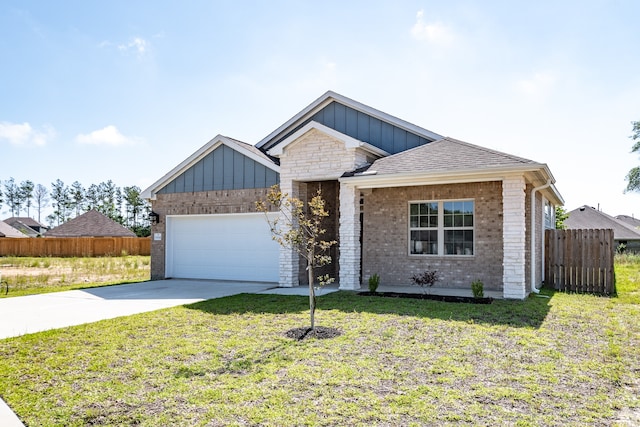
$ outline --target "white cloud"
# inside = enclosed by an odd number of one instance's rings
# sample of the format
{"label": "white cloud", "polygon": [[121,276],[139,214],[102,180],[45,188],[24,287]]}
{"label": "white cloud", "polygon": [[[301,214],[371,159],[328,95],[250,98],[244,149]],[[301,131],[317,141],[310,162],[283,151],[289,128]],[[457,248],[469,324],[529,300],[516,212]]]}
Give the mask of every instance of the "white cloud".
{"label": "white cloud", "polygon": [[454,39],[453,31],[447,26],[440,22],[436,22],[428,23],[424,21],[424,10],[419,10],[416,15],[416,21],[410,32],[414,38],[421,41],[425,41],[436,45],[447,46],[453,43]]}
{"label": "white cloud", "polygon": [[0,140],[5,140],[14,145],[30,145],[43,146],[55,136],[55,131],[49,127],[45,127],[44,131],[37,131],[27,122],[21,124],[17,124],[6,122],[0,122]]}
{"label": "white cloud", "polygon": [[140,139],[133,137],[128,137],[124,135],[113,125],[109,125],[104,128],[94,131],[88,134],[81,134],[76,137],[76,142],[81,144],[117,146],[137,143]]}
{"label": "white cloud", "polygon": [[143,55],[147,52],[149,44],[145,39],[139,37],[135,37],[127,43],[118,45],[118,49],[122,51],[128,51],[133,50],[139,55]]}

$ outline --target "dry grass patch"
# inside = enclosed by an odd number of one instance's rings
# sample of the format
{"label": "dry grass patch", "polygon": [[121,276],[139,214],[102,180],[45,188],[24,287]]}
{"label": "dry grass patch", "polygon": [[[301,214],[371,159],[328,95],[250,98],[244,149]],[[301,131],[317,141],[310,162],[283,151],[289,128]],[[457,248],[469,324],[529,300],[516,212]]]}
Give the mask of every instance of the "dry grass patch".
{"label": "dry grass patch", "polygon": [[[71,258],[41,257],[0,257],[0,272],[2,276],[3,286],[0,293],[0,297],[19,296],[40,293],[125,283],[149,280],[150,276],[150,256],[127,256],[117,257]],[[4,289],[8,285],[8,294]]]}

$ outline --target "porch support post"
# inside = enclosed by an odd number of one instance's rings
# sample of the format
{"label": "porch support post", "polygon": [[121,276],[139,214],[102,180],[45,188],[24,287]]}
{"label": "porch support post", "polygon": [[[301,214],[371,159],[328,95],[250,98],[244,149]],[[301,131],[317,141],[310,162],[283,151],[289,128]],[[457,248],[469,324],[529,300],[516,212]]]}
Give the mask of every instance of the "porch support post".
{"label": "porch support post", "polygon": [[526,235],[525,206],[525,196],[526,184],[523,176],[514,176],[502,180],[503,191],[503,297],[511,299],[524,299],[526,295],[525,265]]}
{"label": "porch support post", "polygon": [[[299,255],[295,250],[281,246],[279,256],[279,287],[293,287],[299,285]],[[292,180],[282,180],[281,178],[280,187],[282,193],[292,197],[298,197],[298,183]],[[283,225],[287,223],[281,212],[281,217],[280,224]]]}
{"label": "porch support post", "polygon": [[349,290],[360,289],[360,244],[359,240],[360,228],[360,194],[359,190],[352,186],[347,185],[341,182],[339,198],[340,202],[339,235],[339,279],[340,289]]}

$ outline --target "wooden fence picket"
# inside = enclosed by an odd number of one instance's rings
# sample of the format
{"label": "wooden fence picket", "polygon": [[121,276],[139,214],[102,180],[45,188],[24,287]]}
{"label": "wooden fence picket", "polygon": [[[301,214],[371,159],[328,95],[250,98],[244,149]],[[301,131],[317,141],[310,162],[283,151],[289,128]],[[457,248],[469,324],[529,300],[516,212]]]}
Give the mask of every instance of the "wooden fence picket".
{"label": "wooden fence picket", "polygon": [[545,234],[545,282],[558,290],[572,292],[605,294],[609,295],[615,293],[614,260],[614,249],[613,230],[609,229],[587,230],[547,230]]}

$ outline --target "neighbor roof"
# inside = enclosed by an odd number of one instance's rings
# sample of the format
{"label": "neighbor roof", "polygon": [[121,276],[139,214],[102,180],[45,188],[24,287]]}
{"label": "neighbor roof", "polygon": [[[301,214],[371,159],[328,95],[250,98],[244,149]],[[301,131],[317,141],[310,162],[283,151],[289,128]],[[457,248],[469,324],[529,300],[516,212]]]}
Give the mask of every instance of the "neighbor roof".
{"label": "neighbor roof", "polygon": [[30,217],[11,217],[4,220],[5,223],[10,224],[15,221],[18,221],[23,224],[29,227],[47,227],[36,220]]}
{"label": "neighbor roof", "polygon": [[135,233],[123,226],[119,224],[103,214],[95,210],[91,210],[64,223],[46,232],[44,237],[136,237]]}
{"label": "neighbor roof", "polygon": [[10,225],[2,221],[1,223],[0,221],[0,237],[15,238],[25,238],[29,237],[16,229]]}
{"label": "neighbor roof", "polygon": [[588,205],[584,205],[579,208],[575,209],[568,213],[568,218],[563,222],[568,229],[614,229],[614,240],[640,240],[640,233],[631,226],[626,223]]}
{"label": "neighbor roof", "polygon": [[617,215],[615,218],[631,226],[632,228],[637,229],[640,231],[640,220],[628,215]]}

